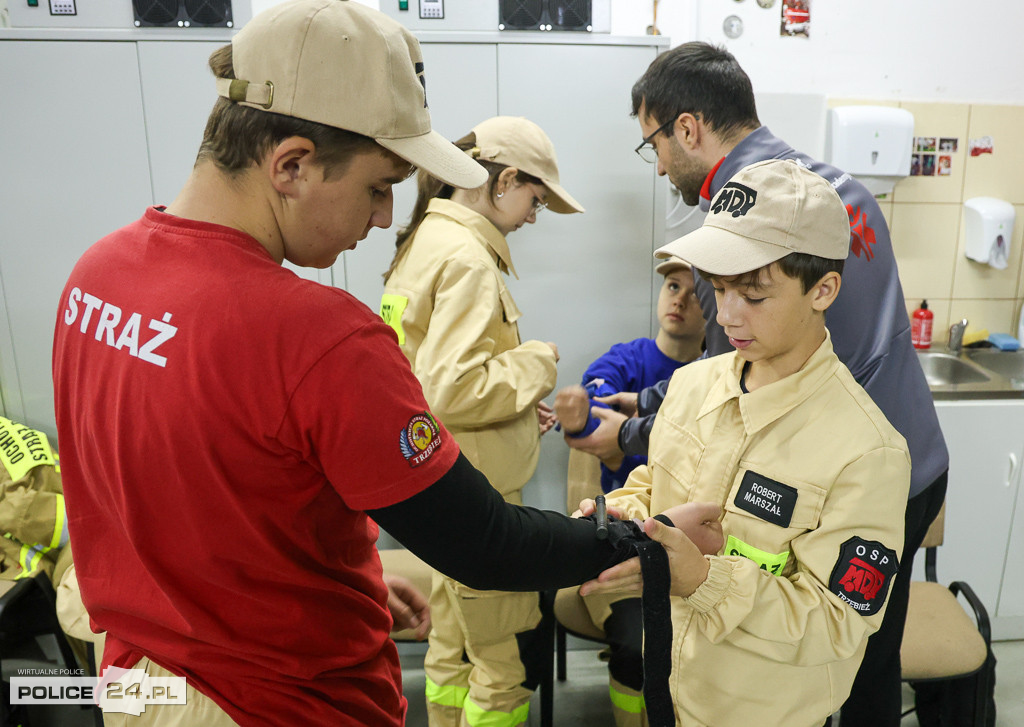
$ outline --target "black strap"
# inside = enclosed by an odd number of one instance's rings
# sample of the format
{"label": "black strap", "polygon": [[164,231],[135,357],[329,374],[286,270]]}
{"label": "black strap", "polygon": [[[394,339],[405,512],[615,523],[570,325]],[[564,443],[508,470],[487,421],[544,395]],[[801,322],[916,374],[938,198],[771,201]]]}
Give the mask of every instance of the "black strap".
{"label": "black strap", "polygon": [[[662,545],[647,536],[637,522],[620,520],[608,515],[608,541],[618,549],[629,548],[639,556],[643,579],[642,605],[644,638],[643,655],[643,693],[650,727],[675,727],[675,716],[669,684],[671,669],[672,628],[670,594],[671,578],[668,557]],[[654,519],[673,528],[671,520],[660,513]],[[593,515],[583,519],[595,519]]]}
{"label": "black strap", "polygon": [[637,544],[643,578],[642,606],[643,614],[644,644],[643,653],[644,675],[643,693],[650,727],[674,727],[675,715],[669,685],[671,669],[672,622],[669,592],[670,588],[670,577],[668,556],[661,544],[653,540]]}

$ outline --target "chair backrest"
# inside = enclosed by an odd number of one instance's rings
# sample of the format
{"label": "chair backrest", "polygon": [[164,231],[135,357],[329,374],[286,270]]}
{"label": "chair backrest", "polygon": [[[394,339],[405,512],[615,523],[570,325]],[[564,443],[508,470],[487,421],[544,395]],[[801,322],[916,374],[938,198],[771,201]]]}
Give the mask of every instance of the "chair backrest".
{"label": "chair backrest", "polygon": [[944,536],[944,518],[946,505],[944,500],[942,507],[926,533],[920,547],[925,548],[936,547],[942,545]]}
{"label": "chair backrest", "polygon": [[577,510],[581,501],[588,498],[592,499],[601,493],[600,475],[600,461],[596,456],[571,448],[569,452],[567,483],[567,512],[571,514]]}

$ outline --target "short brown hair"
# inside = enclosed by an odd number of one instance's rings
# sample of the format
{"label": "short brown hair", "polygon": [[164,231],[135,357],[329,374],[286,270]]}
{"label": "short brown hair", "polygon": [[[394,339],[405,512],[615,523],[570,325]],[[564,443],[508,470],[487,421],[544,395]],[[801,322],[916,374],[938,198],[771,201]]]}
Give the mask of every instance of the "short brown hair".
{"label": "short brown hair", "polygon": [[[299,136],[310,140],[316,146],[316,159],[323,169],[325,178],[344,171],[351,159],[358,154],[377,150],[384,154],[384,149],[369,137],[334,127],[240,105],[220,96],[216,102],[207,122],[197,161],[210,160],[227,173],[236,174],[258,163],[278,143],[291,136]],[[209,58],[209,67],[217,78],[235,78],[231,44],[218,48]]]}
{"label": "short brown hair", "polygon": [[[780,270],[786,276],[800,281],[805,295],[826,273],[834,271],[841,276],[844,268],[844,260],[831,259],[805,253],[791,253],[776,261]],[[697,270],[701,277],[709,281],[715,278],[728,278],[735,277],[738,283],[758,289],[766,282],[764,277],[773,262],[761,268],[734,276],[726,276],[712,275],[702,270]]]}

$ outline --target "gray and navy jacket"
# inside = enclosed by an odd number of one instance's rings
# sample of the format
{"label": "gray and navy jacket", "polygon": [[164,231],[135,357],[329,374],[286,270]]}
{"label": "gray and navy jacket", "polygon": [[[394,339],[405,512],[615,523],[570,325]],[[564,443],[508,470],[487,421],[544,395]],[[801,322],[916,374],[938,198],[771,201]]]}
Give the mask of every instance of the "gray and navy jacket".
{"label": "gray and navy jacket", "polygon": [[[739,143],[712,173],[708,197],[701,196],[701,208],[706,211],[716,193],[740,170],[756,162],[773,159],[793,159],[830,181],[847,208],[851,227],[851,249],[844,268],[839,296],[826,313],[826,325],[830,332],[836,354],[908,443],[912,464],[910,496],[915,496],[935,481],[948,469],[948,454],[929,389],[911,342],[910,325],[888,228],[876,199],[863,185],[848,174],[832,166],[812,159],[773,135],[766,127],[760,127]],[[625,421],[619,431],[619,445],[626,454],[646,454],[651,426],[669,382],[664,381],[641,392],[638,401],[638,417]],[[695,272],[695,288],[705,321],[707,356],[733,351],[724,332],[716,322],[717,310],[713,287]]]}

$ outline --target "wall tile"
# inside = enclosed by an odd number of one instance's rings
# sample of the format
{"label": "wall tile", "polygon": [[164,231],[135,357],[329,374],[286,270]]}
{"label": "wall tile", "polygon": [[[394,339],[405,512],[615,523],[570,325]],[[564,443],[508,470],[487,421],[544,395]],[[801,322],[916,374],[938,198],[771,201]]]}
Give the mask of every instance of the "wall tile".
{"label": "wall tile", "polygon": [[960,231],[954,271],[953,298],[1013,299],[1018,293],[1022,257],[1021,240],[1024,235],[1024,221],[1021,217],[1021,211],[1017,209],[1013,232],[1010,239],[1010,254],[1007,268],[999,270],[988,265],[966,258],[965,251],[964,211],[961,205]]}
{"label": "wall tile", "polygon": [[[1015,205],[1015,212],[1016,216],[1015,223],[1015,233],[1011,244],[1022,251],[1022,259],[1024,259],[1024,206],[1020,205]],[[1017,289],[1015,295],[1020,299],[1024,294],[1024,262],[1022,262],[1018,280]]]}
{"label": "wall tile", "polygon": [[895,202],[961,202],[967,150],[967,138],[970,106],[965,104],[922,103],[903,102],[899,105],[913,114],[915,120],[914,137],[935,137],[937,145],[940,138],[957,139],[957,151],[934,151],[934,161],[937,168],[940,157],[950,156],[950,175],[916,176],[907,177],[896,184],[893,195]]}
{"label": "wall tile", "polygon": [[[906,178],[897,184],[893,193],[878,200],[891,231],[909,316],[926,298],[934,315],[933,342],[945,346],[950,322],[965,317],[970,321],[968,331],[986,328],[992,332],[1008,332],[1015,335],[1024,300],[1024,106],[951,104],[880,101],[865,99],[828,99],[828,106],[865,104],[902,106],[915,115],[915,136],[957,139],[957,150],[948,153],[951,158],[950,175]],[[1000,271],[967,259],[964,254],[963,201],[975,196],[992,196],[1012,202],[1017,210],[1008,269]],[[968,140],[986,135],[993,136],[994,153],[970,157]]]}
{"label": "wall tile", "polygon": [[[958,299],[953,301],[950,311],[950,320],[957,321],[963,318],[967,318],[969,322],[969,330],[988,329],[990,333],[1010,333],[1015,335],[1016,329],[1014,314],[1018,304],[1013,300]],[[944,333],[943,340],[948,340],[948,325]]]}
{"label": "wall tile", "polygon": [[893,203],[892,210],[891,232],[905,298],[909,301],[917,301],[912,309],[916,308],[921,299],[949,299],[952,295],[954,267],[960,214],[959,205],[945,204],[907,204]]}
{"label": "wall tile", "polygon": [[972,157],[968,154],[965,166],[964,200],[981,195],[1003,199],[1015,205],[1024,204],[1024,152],[1024,106],[972,105],[968,137],[976,139],[985,136],[993,137],[993,153]]}

